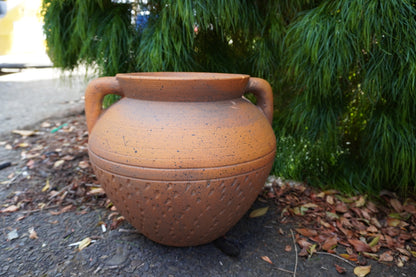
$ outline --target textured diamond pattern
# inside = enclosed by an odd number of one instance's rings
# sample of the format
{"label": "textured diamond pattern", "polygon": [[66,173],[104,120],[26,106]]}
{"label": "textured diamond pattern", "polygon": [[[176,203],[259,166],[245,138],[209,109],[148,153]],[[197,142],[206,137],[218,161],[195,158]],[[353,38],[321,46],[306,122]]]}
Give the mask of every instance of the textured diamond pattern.
{"label": "textured diamond pattern", "polygon": [[119,211],[128,221],[144,235],[153,240],[162,244],[177,246],[188,246],[208,243],[225,234],[232,226],[236,224],[250,207],[261,190],[270,170],[270,166],[266,166],[254,171],[241,175],[226,178],[188,182],[184,181],[166,182],[144,180],[135,178],[130,178],[110,173],[94,165],[94,170],[104,189]]}

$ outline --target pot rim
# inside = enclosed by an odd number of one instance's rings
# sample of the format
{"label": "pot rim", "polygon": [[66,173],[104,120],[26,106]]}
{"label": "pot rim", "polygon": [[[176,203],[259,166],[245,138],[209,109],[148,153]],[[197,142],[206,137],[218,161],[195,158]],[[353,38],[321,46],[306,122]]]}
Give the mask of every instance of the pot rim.
{"label": "pot rim", "polygon": [[205,72],[134,72],[132,73],[120,73],[116,74],[117,79],[130,79],[165,80],[224,80],[241,79],[250,78],[250,75],[244,74],[227,73]]}

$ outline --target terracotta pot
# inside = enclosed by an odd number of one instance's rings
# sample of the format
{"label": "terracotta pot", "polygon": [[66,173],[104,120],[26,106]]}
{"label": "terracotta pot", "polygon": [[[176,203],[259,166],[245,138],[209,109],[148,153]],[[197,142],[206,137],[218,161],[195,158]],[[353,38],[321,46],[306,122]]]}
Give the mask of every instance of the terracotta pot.
{"label": "terracotta pot", "polygon": [[[158,243],[174,246],[190,246],[208,243],[225,234],[247,211],[260,193],[274,161],[276,141],[271,125],[273,110],[273,100],[271,87],[265,80],[237,74],[160,72],[162,73],[133,73],[95,79],[88,85],[85,95],[85,106],[89,136],[89,153],[91,162],[98,179],[109,197],[122,215],[145,236]],[[108,94],[118,94],[123,98],[106,110],[102,110],[102,98]],[[241,96],[246,93],[253,93],[257,99],[257,107]]]}

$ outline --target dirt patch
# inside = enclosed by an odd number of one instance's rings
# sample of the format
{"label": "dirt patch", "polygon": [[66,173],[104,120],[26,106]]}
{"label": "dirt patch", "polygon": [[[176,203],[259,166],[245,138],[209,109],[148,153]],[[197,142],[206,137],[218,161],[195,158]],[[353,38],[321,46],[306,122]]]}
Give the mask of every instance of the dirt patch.
{"label": "dirt patch", "polygon": [[[41,122],[27,131],[5,136],[0,139],[1,162],[12,162],[11,166],[0,170],[0,235],[0,275],[9,276],[214,276],[293,276],[295,270],[298,276],[336,276],[344,269],[344,276],[357,276],[352,272],[359,266],[371,266],[369,276],[416,276],[416,267],[413,255],[415,238],[407,236],[400,248],[406,250],[411,256],[381,244],[377,252],[357,251],[353,244],[342,244],[344,236],[335,232],[337,221],[317,216],[321,213],[333,212],[339,216],[344,216],[359,204],[360,197],[354,198],[355,204],[332,211],[328,210],[342,202],[335,192],[320,192],[303,185],[295,186],[275,180],[270,191],[266,190],[243,219],[227,234],[227,240],[241,250],[238,257],[227,256],[212,243],[196,247],[177,248],[160,245],[149,240],[140,234],[120,216],[100,188],[88,162],[87,147],[88,136],[83,114]],[[413,215],[402,200],[400,207],[411,214],[409,218],[390,222],[401,230],[411,231]],[[364,252],[380,255],[386,251],[391,251],[392,261],[380,263],[365,255]],[[315,231],[325,235],[330,231],[339,238],[330,245],[324,243],[333,237],[324,237],[325,241],[318,241]],[[362,235],[366,244],[371,243],[373,237]],[[384,211],[369,216],[377,218]],[[257,216],[249,216],[252,211],[257,211]],[[405,261],[397,266],[399,258]]]}

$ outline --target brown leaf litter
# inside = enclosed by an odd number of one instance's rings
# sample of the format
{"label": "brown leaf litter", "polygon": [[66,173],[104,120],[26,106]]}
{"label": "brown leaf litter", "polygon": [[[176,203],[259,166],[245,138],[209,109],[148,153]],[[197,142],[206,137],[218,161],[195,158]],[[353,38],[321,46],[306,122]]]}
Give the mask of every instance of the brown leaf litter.
{"label": "brown leaf litter", "polygon": [[[366,259],[372,259],[382,263],[402,266],[416,257],[416,202],[413,198],[401,199],[391,192],[381,192],[379,202],[371,200],[365,195],[346,196],[335,190],[322,191],[302,184],[293,184],[286,182],[275,182],[264,191],[265,198],[274,199],[280,214],[280,222],[284,224],[291,222],[297,224],[293,238],[300,250],[296,255],[308,257],[322,253],[326,253],[354,263],[358,266],[356,276],[364,276],[372,269],[366,266]],[[1,144],[1,148],[21,150],[21,160],[13,174],[9,175],[7,180],[0,180],[1,184],[13,189],[15,184],[19,183],[19,189],[14,190],[0,206],[0,213],[9,213],[20,211],[26,216],[33,212],[47,210],[55,216],[75,209],[79,211],[98,206],[115,210],[97,181],[89,162],[87,149],[88,135],[84,116],[68,117],[64,123],[58,120],[49,120],[42,123],[37,130],[14,130],[12,139]],[[114,212],[110,229],[116,228],[125,219]],[[258,217],[266,214],[269,206],[252,211],[250,217]],[[346,271],[341,265],[335,265],[338,273]],[[295,245],[287,245],[284,251],[291,251]],[[38,236],[33,229],[32,237],[34,240]],[[272,261],[264,255],[263,260],[269,263]]]}
{"label": "brown leaf litter", "polygon": [[[265,195],[274,199],[279,209],[282,223],[296,222],[298,226],[296,230],[296,242],[300,249],[299,256],[309,256],[320,251],[336,255],[363,267],[356,269],[358,276],[365,276],[370,270],[365,259],[371,259],[386,264],[394,264],[400,267],[416,257],[416,202],[413,198],[399,199],[394,193],[382,192],[379,200],[371,200],[365,195],[346,196],[335,190],[321,191],[302,184],[291,184],[283,182],[275,182],[269,191]],[[342,268],[337,267],[338,272],[343,272]]]}

